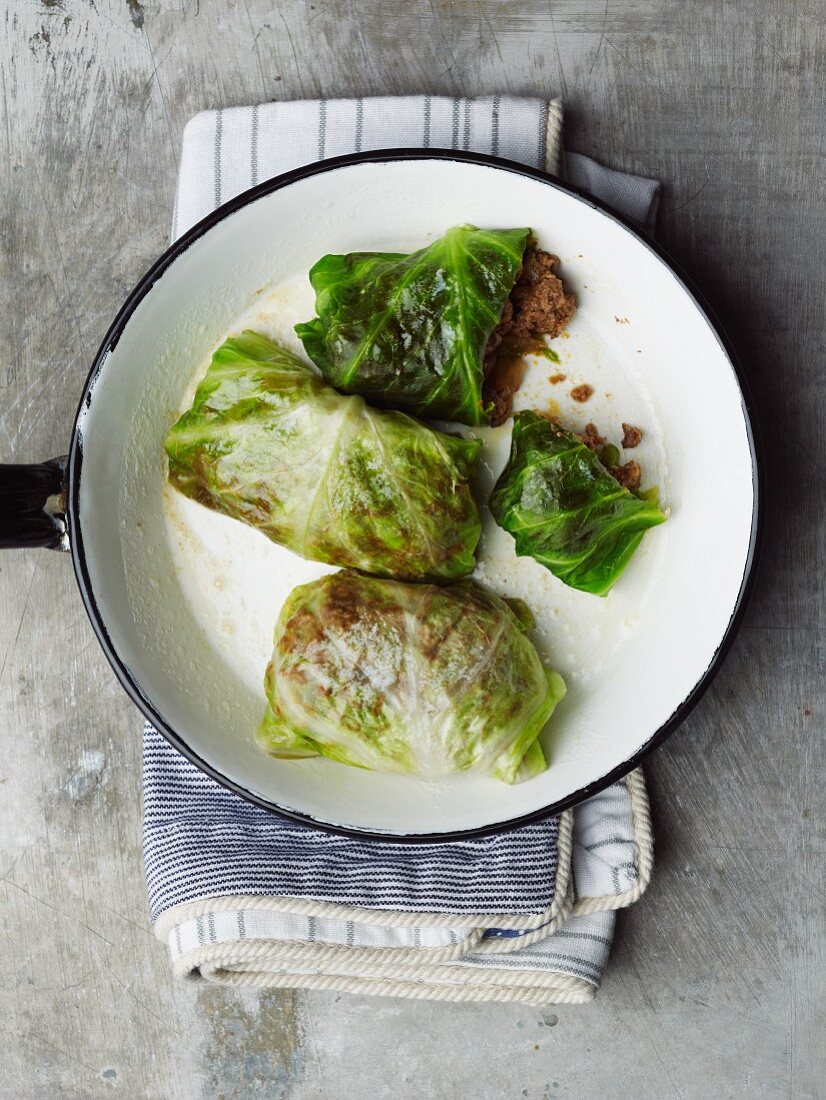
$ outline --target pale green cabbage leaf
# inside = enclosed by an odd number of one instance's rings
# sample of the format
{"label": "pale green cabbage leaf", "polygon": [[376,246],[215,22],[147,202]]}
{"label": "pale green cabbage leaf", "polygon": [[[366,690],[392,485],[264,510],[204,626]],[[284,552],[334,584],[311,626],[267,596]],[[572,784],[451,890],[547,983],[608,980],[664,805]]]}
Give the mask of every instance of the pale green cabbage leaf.
{"label": "pale green cabbage leaf", "polygon": [[305,558],[407,579],[453,580],[473,570],[481,525],[469,483],[482,443],[438,432],[401,413],[371,409],[359,396],[344,397],[325,384],[313,369],[262,336],[248,330],[218,347],[190,408],[171,429],[165,442],[171,485],[192,499],[248,524]]}
{"label": "pale green cabbage leaf", "polygon": [[544,668],[523,624],[505,601],[467,580],[449,586],[415,585],[374,578],[344,570],[292,590],[275,627],[274,650],[264,681],[269,705],[257,741],[271,755],[285,758],[320,755],[354,767],[432,777],[471,770],[510,783],[533,776],[547,767],[539,736],[566,690],[561,676]]}

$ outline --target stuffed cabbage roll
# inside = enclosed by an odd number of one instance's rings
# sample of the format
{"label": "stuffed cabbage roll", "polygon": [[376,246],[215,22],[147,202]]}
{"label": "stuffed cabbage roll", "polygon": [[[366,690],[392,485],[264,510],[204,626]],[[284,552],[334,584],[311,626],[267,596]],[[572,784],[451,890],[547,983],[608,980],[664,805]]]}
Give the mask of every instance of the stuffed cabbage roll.
{"label": "stuffed cabbage roll", "polygon": [[258,334],[248,331],[218,347],[191,407],[172,428],[165,442],[171,484],[189,497],[248,524],[305,558],[408,579],[457,579],[472,570],[480,528],[479,515],[468,482],[482,444],[437,432],[400,413],[374,411],[359,397],[345,397],[328,387],[312,368]]}
{"label": "stuffed cabbage roll", "polygon": [[665,515],[652,501],[642,498],[621,485],[604,466],[599,457],[574,434],[534,412],[526,411],[515,414],[510,458],[490,497],[490,509],[498,524],[514,537],[518,556],[532,556],[568,586],[601,596],[606,595],[627,565],[647,529],[665,521]]}
{"label": "stuffed cabbage roll", "polygon": [[559,335],[574,310],[574,301],[555,274],[558,258],[536,249],[529,228],[487,229],[466,225],[450,229],[443,237],[413,254],[363,252],[322,257],[309,272],[316,295],[317,318],[295,327],[305,349],[329,383],[344,392],[362,394],[373,404],[405,409],[417,415],[475,425],[502,422],[509,415],[513,393],[522,380],[522,352],[546,347],[537,334]]}
{"label": "stuffed cabbage roll", "polygon": [[472,769],[509,783],[532,776],[548,767],[538,737],[566,689],[561,676],[544,668],[519,616],[501,599],[467,580],[447,587],[407,584],[341,571],[292,590],[276,623],[274,652],[264,680],[269,706],[258,735],[258,743],[275,757],[325,756],[350,766],[434,777]]}

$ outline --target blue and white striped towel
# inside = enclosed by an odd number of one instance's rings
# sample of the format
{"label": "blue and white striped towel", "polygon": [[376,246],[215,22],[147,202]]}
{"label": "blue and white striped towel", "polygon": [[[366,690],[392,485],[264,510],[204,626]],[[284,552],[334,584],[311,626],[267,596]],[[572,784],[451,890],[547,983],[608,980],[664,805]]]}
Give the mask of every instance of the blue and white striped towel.
{"label": "blue and white striped towel", "polygon": [[[635,901],[647,885],[652,866],[652,839],[644,784],[640,770],[570,813],[501,835],[421,847],[359,841],[310,830],[275,817],[241,800],[201,773],[147,725],[144,742],[144,851],[151,913],[157,935],[168,946],[176,975],[231,984],[293,988],[320,988],[452,1000],[515,1000],[536,1003],[589,1001],[599,986],[613,936],[614,910]],[[260,181],[306,163],[355,150],[394,146],[463,148],[495,154],[565,175],[640,224],[653,228],[658,184],[609,170],[584,157],[569,153],[560,166],[561,108],[559,102],[494,96],[476,100],[418,97],[292,102],[201,113],[186,126],[172,235],[179,235],[225,200]]]}

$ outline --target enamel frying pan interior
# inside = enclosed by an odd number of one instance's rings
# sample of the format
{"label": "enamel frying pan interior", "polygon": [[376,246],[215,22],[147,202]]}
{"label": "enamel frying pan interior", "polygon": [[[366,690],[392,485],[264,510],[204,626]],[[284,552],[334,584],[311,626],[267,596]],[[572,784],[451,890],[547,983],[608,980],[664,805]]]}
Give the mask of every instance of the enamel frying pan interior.
{"label": "enamel frying pan interior", "polygon": [[[539,172],[479,155],[405,150],[342,157],[274,179],[228,203],[178,241],[146,275],[124,306],[102,345],[82,397],[69,461],[70,533],[75,571],[94,627],[119,679],[143,712],[177,748],[217,780],[265,808],[337,832],[422,842],[486,833],[558,812],[624,775],[677,725],[710,680],[733,634],[752,574],[758,530],[757,456],[749,414],[735,367],[716,328],[663,254],[599,204]],[[562,261],[562,275],[578,296],[578,312],[560,352],[569,382],[587,381],[596,391],[586,410],[548,380],[548,363],[531,365],[516,407],[552,407],[575,428],[591,418],[616,438],[621,420],[644,427],[643,466],[672,512],[667,523],[649,534],[622,580],[605,600],[569,590],[530,559],[515,559],[510,539],[486,518],[478,578],[504,595],[523,595],[537,618],[536,642],[544,659],[564,674],[570,691],[542,738],[552,766],[542,775],[513,788],[472,774],[432,780],[364,772],[325,761],[274,761],[261,754],[252,740],[264,708],[262,681],[277,612],[290,589],[329,570],[301,560],[253,530],[176,496],[166,485],[163,440],[221,340],[247,326],[299,348],[291,327],[314,312],[307,271],[324,252],[414,249],[463,221],[488,226],[529,225]],[[479,490],[482,499],[506,460],[509,428],[481,431],[486,450]]]}

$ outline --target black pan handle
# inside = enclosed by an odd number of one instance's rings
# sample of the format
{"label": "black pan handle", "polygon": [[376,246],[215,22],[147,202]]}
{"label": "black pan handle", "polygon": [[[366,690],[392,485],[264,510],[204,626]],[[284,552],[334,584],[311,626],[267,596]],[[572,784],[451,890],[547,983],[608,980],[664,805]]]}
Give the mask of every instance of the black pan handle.
{"label": "black pan handle", "polygon": [[43,547],[61,550],[69,550],[69,542],[66,515],[67,510],[66,455],[41,464],[21,465],[0,465],[0,548]]}

